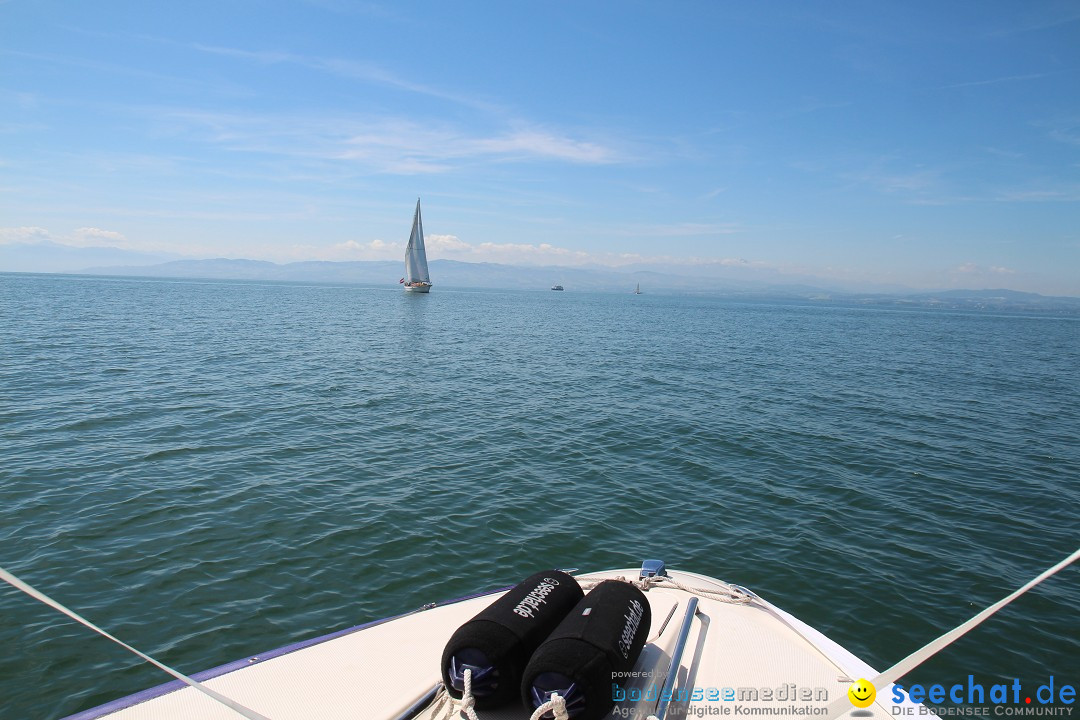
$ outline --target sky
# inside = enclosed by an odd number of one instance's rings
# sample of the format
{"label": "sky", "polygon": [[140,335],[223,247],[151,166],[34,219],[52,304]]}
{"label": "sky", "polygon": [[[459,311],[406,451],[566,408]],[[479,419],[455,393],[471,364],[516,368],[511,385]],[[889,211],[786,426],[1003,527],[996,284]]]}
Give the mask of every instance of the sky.
{"label": "sky", "polygon": [[729,267],[856,287],[1005,288],[1080,297],[1080,4],[1073,2],[719,2],[397,2],[193,0],[181,3],[0,0],[0,242],[114,247],[193,258],[236,257],[276,261],[401,259],[417,198],[421,197],[429,259],[552,265]]}

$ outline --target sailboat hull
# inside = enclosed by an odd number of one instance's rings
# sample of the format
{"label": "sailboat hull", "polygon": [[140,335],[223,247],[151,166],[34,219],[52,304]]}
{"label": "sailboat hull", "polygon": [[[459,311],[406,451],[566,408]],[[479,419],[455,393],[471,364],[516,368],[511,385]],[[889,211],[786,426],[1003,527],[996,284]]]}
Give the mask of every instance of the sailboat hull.
{"label": "sailboat hull", "polygon": [[405,285],[404,287],[405,291],[409,292],[420,293],[429,293],[432,284],[417,284],[415,285]]}

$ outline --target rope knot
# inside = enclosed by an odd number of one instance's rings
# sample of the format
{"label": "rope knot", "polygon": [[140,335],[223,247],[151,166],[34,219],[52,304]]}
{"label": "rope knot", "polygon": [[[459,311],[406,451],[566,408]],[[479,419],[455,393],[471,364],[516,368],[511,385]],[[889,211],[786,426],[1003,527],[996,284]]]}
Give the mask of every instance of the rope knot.
{"label": "rope knot", "polygon": [[462,697],[459,703],[459,717],[463,716],[471,720],[479,720],[475,710],[475,699],[472,694],[472,669],[466,668],[464,672]]}
{"label": "rope knot", "polygon": [[564,698],[557,694],[553,694],[551,699],[552,707],[555,716],[555,720],[569,720],[569,716],[566,709],[566,702]]}
{"label": "rope knot", "polygon": [[552,712],[555,720],[571,720],[566,708],[566,700],[556,693],[552,693],[549,700],[538,706],[530,718],[530,720],[540,720],[545,717],[548,712]]}

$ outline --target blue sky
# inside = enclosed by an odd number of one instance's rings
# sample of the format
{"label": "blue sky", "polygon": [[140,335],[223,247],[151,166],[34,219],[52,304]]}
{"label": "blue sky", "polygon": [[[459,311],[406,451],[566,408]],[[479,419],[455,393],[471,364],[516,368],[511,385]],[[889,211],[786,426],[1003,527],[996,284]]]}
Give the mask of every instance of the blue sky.
{"label": "blue sky", "polygon": [[0,6],[0,241],[112,246],[198,257],[244,257],[279,261],[401,258],[416,197],[422,196],[430,257],[518,263],[715,265],[855,285],[899,284],[916,288],[997,287],[1080,296],[1080,5],[1075,2],[713,2],[389,3],[312,0],[308,2],[69,2],[9,0]]}

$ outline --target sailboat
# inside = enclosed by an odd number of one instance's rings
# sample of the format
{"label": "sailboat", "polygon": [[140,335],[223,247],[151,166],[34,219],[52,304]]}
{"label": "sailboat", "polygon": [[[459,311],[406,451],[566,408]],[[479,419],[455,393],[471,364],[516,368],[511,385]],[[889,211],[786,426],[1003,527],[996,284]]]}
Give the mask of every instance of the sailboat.
{"label": "sailboat", "polygon": [[406,250],[405,263],[406,274],[402,281],[405,291],[423,293],[429,293],[431,286],[424,241],[420,205],[420,200],[418,197],[411,232]]}
{"label": "sailboat", "polygon": [[639,282],[636,286],[634,293],[634,294],[638,295],[641,294],[640,285],[640,283]]}

